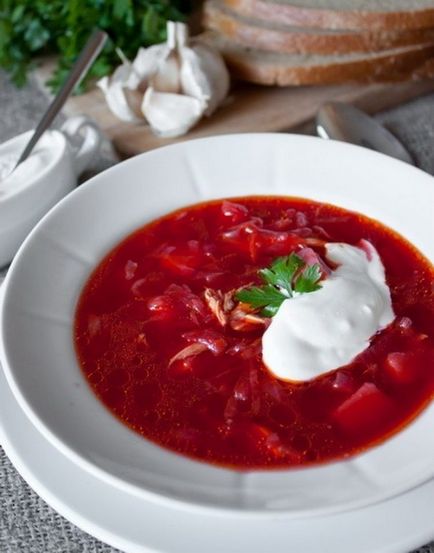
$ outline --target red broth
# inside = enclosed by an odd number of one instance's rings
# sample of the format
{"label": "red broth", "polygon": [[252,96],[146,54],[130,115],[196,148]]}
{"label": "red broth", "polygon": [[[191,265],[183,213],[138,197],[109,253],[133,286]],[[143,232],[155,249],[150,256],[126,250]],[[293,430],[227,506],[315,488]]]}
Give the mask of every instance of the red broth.
{"label": "red broth", "polygon": [[[75,344],[81,368],[96,395],[115,416],[144,437],[174,451],[212,463],[242,469],[291,467],[345,458],[388,438],[415,417],[432,398],[434,386],[434,273],[432,265],[403,238],[381,224],[366,217],[334,206],[295,198],[251,197],[234,200],[209,202],[176,211],[141,228],[115,247],[96,268],[85,286],[78,303],[75,324]],[[368,348],[348,364],[306,383],[296,384],[276,380],[262,363],[261,346],[264,325],[222,325],[205,301],[205,289],[224,293],[259,280],[256,272],[281,255],[308,249],[309,255],[323,255],[323,241],[340,241],[355,244],[366,238],[377,248],[385,267],[397,320],[373,337]],[[174,361],[173,357],[187,346],[200,344],[196,353]]]}

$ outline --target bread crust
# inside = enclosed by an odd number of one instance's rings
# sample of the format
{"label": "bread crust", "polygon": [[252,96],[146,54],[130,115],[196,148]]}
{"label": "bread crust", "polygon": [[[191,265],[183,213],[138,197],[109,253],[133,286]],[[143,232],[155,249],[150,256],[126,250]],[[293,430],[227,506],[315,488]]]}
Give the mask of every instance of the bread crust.
{"label": "bread crust", "polygon": [[349,30],[335,31],[323,31],[319,33],[314,30],[291,26],[272,28],[262,21],[240,15],[237,17],[233,11],[227,8],[220,2],[209,1],[204,4],[203,19],[204,27],[218,32],[229,39],[249,47],[278,52],[293,53],[345,54],[351,52],[369,52],[389,49],[397,47],[434,42],[434,29],[423,29],[395,32],[382,30],[378,31],[365,30],[353,31]]}
{"label": "bread crust", "polygon": [[433,68],[429,60],[434,54],[434,44],[419,46],[401,51],[395,49],[378,53],[375,57],[369,56],[355,59],[350,57],[341,56],[331,63],[312,63],[308,65],[292,65],[285,61],[285,55],[275,58],[267,59],[267,52],[244,48],[236,44],[220,38],[216,34],[209,33],[203,37],[208,42],[221,51],[234,77],[243,80],[264,85],[290,86],[309,85],[319,85],[352,82],[368,83],[373,82],[396,82],[411,79],[418,79],[431,77]]}
{"label": "bread crust", "polygon": [[408,30],[423,29],[434,27],[434,8],[412,11],[391,11],[383,12],[344,10],[330,10],[310,8],[299,6],[294,6],[288,3],[259,0],[224,0],[225,5],[246,16],[288,25],[326,29],[381,30]]}
{"label": "bread crust", "polygon": [[344,30],[337,34],[332,31],[319,34],[303,28],[294,28],[286,30],[282,27],[275,29],[268,27],[261,21],[243,17],[236,19],[230,9],[222,8],[217,2],[209,2],[205,4],[203,18],[205,27],[217,31],[224,36],[246,46],[277,52],[296,53],[343,54],[351,52],[368,52],[382,50],[410,45],[434,42],[434,29],[425,29],[397,32],[363,30],[359,31]]}

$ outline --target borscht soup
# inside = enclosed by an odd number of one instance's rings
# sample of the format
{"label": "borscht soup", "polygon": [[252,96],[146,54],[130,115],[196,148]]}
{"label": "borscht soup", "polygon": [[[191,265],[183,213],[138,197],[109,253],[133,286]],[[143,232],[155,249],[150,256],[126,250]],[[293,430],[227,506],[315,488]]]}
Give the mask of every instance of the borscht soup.
{"label": "borscht soup", "polygon": [[74,340],[81,369],[96,396],[125,425],[158,445],[199,460],[237,469],[291,468],[347,458],[385,440],[408,424],[432,399],[434,388],[434,268],[408,241],[374,219],[327,204],[291,197],[245,197],[203,203],[180,209],[138,229],[108,253],[92,273],[79,298],[75,319]]}

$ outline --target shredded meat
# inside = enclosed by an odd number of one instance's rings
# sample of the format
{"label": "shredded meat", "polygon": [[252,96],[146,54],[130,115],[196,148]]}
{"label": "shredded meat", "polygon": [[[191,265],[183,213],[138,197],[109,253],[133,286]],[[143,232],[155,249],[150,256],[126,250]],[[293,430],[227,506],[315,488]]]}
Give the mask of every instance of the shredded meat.
{"label": "shredded meat", "polygon": [[232,290],[224,294],[223,299],[223,309],[226,313],[230,311],[234,308],[236,304],[234,300],[234,290]]}
{"label": "shredded meat", "polygon": [[204,297],[207,304],[212,313],[213,313],[221,325],[225,327],[228,322],[227,314],[225,311],[225,298],[220,290],[217,291],[207,288],[204,293]]}
{"label": "shredded meat", "polygon": [[256,313],[254,309],[247,304],[238,302],[234,299],[236,294],[241,288],[232,290],[224,294],[218,290],[214,290],[207,288],[204,293],[205,300],[209,308],[223,327],[228,325],[235,330],[240,331],[248,331],[252,330],[254,326],[267,324],[267,320]]}
{"label": "shredded meat", "polygon": [[201,353],[207,350],[209,348],[204,344],[198,343],[194,343],[187,346],[181,350],[171,358],[168,364],[169,367],[176,361],[184,359]]}
{"label": "shredded meat", "polygon": [[266,319],[256,314],[254,310],[247,304],[243,303],[239,303],[231,312],[229,318],[229,323],[231,327],[235,330],[240,331],[248,331],[252,330],[255,326],[260,325],[266,325]]}

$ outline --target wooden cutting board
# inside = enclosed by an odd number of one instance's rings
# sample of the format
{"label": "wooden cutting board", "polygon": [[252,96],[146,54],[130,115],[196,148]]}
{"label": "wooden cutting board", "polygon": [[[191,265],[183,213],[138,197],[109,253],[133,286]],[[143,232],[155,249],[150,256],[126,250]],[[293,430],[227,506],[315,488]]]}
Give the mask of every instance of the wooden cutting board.
{"label": "wooden cutting board", "polygon": [[[132,124],[121,122],[108,110],[102,94],[97,88],[80,96],[70,98],[65,107],[65,114],[70,115],[83,113],[93,118],[112,141],[115,148],[121,157],[128,157],[168,144],[183,140],[228,133],[259,132],[277,132],[288,131],[302,125],[312,119],[321,105],[325,102],[333,100],[347,102],[357,105],[369,113],[373,113],[396,106],[409,100],[434,91],[434,80],[427,80],[406,83],[299,87],[278,88],[241,84],[235,85],[224,105],[211,117],[203,120],[185,136],[175,139],[160,138],[154,135],[146,124]],[[35,73],[36,78],[41,84],[46,81],[52,68],[52,62],[46,62]]]}

